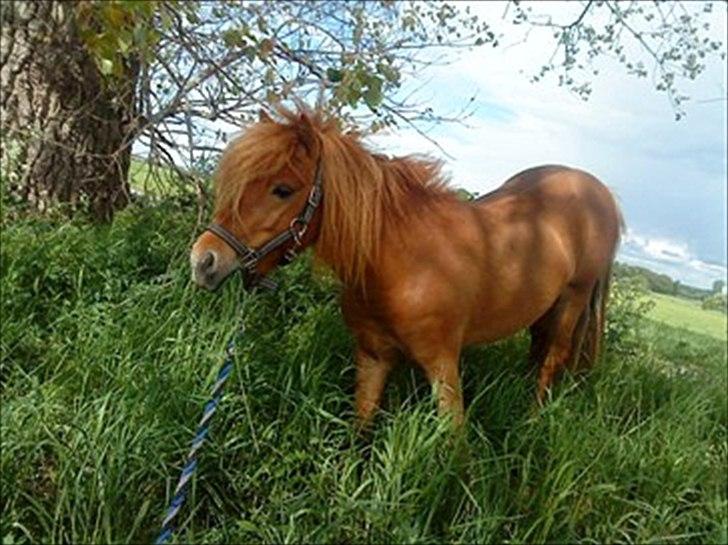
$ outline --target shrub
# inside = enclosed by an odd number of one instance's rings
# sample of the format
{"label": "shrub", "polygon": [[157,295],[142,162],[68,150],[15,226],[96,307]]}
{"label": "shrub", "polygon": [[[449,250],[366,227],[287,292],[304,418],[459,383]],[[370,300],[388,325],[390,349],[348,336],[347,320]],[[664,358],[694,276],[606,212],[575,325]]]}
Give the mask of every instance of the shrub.
{"label": "shrub", "polygon": [[639,344],[639,330],[645,323],[647,313],[653,308],[655,303],[648,298],[648,292],[643,279],[638,276],[623,276],[615,278],[611,285],[606,316],[605,339],[610,348],[616,352],[622,352],[633,353]]}
{"label": "shrub", "polygon": [[701,304],[701,307],[706,310],[716,310],[724,313],[728,312],[728,299],[726,294],[717,293],[704,299]]}

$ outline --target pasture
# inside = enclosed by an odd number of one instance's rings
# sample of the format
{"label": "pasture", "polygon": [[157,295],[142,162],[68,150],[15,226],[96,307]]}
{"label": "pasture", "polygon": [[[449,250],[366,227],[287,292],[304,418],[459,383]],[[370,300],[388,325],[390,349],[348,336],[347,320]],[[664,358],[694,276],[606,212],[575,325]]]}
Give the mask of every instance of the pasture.
{"label": "pasture", "polygon": [[4,543],[110,543],[149,542],[155,535],[228,335],[242,316],[248,331],[238,344],[236,366],[201,459],[184,513],[180,542],[222,543],[269,542],[597,542],[726,543],[728,416],[725,341],[644,320],[627,286],[615,286],[606,353],[600,365],[585,377],[564,379],[544,410],[534,408],[535,378],[526,365],[527,335],[467,351],[462,361],[468,420],[459,444],[437,418],[429,389],[418,372],[403,367],[387,389],[384,410],[369,441],[360,440],[352,430],[353,346],[338,309],[335,284],[324,276],[312,278],[307,257],[277,275],[283,284],[277,293],[243,295],[238,277],[212,295],[190,285],[187,256],[194,229],[192,214],[169,201],[151,207],[126,209],[111,226],[95,228],[78,221],[25,219],[4,223],[2,231],[2,429],[0,531]]}
{"label": "pasture", "polygon": [[649,298],[655,301],[655,305],[648,316],[654,320],[674,327],[688,330],[692,332],[713,337],[725,341],[728,327],[726,314],[713,310],[703,310],[700,305],[700,301],[689,300],[657,293],[650,293]]}

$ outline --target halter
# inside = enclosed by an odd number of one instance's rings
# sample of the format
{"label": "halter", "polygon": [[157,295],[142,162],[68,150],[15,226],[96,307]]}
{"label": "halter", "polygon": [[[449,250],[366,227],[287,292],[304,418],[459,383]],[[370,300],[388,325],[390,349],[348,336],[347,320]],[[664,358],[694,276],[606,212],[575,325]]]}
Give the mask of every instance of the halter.
{"label": "halter", "polygon": [[305,204],[299,215],[294,218],[287,229],[270,240],[257,250],[248,246],[220,224],[212,223],[205,229],[216,235],[230,246],[240,258],[241,270],[245,280],[245,274],[249,275],[249,280],[246,287],[251,287],[257,284],[273,290],[277,285],[274,281],[262,277],[257,270],[257,266],[263,258],[285,244],[292,240],[293,244],[285,252],[278,264],[285,265],[294,260],[302,245],[302,238],[306,232],[315,212],[319,206],[323,195],[320,159],[317,163],[313,186],[310,191]]}

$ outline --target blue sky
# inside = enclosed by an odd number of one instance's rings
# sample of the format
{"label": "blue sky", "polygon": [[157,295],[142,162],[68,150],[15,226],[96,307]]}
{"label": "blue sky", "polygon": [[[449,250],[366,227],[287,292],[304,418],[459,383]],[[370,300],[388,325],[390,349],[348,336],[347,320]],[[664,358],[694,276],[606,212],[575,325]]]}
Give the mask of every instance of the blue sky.
{"label": "blue sky", "polygon": [[[444,159],[453,184],[482,193],[496,187],[513,174],[531,166],[548,163],[560,163],[588,170],[604,181],[616,193],[628,225],[619,256],[621,260],[650,267],[692,285],[709,286],[713,280],[726,277],[726,65],[717,58],[699,80],[684,87],[691,99],[685,107],[687,117],[678,122],[666,96],[655,91],[651,78],[640,79],[627,75],[617,63],[605,58],[597,63],[601,73],[593,81],[593,95],[587,103],[550,81],[531,84],[528,78],[552,52],[550,33],[533,30],[525,43],[520,43],[524,31],[501,20],[503,4],[486,2],[471,6],[505,33],[501,48],[484,47],[452,54],[450,64],[431,68],[417,75],[411,86],[423,86],[417,97],[441,113],[455,112],[475,93],[475,114],[466,121],[467,125],[450,124],[434,127],[430,133],[451,158],[410,129],[375,135],[370,141],[390,154],[425,152]],[[715,4],[714,30],[717,36],[726,36],[726,4]],[[552,3],[567,21],[575,5]]]}

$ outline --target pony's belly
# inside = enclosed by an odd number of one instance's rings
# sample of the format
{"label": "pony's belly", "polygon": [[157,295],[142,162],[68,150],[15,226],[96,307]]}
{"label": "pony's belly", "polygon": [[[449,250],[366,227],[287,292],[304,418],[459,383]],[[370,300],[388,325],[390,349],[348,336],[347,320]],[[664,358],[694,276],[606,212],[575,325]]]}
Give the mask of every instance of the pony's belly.
{"label": "pony's belly", "polygon": [[529,323],[520,321],[517,323],[507,321],[485,320],[478,323],[473,327],[469,328],[466,332],[464,340],[464,345],[483,344],[493,342],[513,335],[531,324]]}
{"label": "pony's belly", "polygon": [[526,297],[515,300],[506,306],[485,305],[475,310],[465,331],[464,344],[479,344],[493,342],[513,335],[521,330],[530,326],[548,311],[558,296],[558,294],[545,293],[539,294],[531,293]]}

